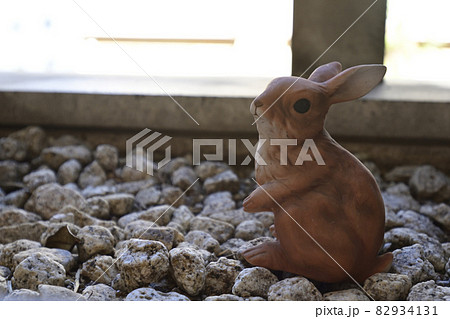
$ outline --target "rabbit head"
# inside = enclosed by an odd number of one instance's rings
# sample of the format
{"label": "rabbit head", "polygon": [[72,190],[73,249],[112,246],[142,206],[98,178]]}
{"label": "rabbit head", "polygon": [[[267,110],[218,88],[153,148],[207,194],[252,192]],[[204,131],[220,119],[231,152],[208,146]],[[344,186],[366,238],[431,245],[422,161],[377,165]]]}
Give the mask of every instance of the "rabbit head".
{"label": "rabbit head", "polygon": [[297,77],[283,77],[277,78],[270,82],[265,91],[254,100],[250,107],[250,112],[254,115],[260,136],[267,138],[293,138],[300,139],[313,138],[323,130],[326,115],[331,105],[337,103],[353,100],[363,96],[373,89],[382,79],[386,71],[386,67],[382,65],[362,65],[349,68],[341,72],[342,68],[340,63],[333,62],[317,68],[308,79]]}

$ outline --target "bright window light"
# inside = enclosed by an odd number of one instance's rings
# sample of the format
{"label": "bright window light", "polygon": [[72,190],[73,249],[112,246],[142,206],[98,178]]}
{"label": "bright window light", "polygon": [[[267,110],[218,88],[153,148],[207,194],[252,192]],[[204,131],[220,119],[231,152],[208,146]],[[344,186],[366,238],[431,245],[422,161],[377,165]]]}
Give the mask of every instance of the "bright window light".
{"label": "bright window light", "polygon": [[388,0],[388,5],[386,27],[386,50],[385,63],[388,68],[387,79],[394,80],[428,82],[438,84],[450,85],[450,21],[448,17],[450,10],[450,0]]}
{"label": "bright window light", "polygon": [[292,33],[292,22],[293,0],[230,0],[224,1],[202,0],[138,0],[118,1],[96,0],[20,0],[8,1],[0,0],[0,35],[2,42],[0,53],[0,71],[67,74],[145,75],[145,71],[152,76],[257,76],[272,77],[291,74],[291,56],[290,41]]}

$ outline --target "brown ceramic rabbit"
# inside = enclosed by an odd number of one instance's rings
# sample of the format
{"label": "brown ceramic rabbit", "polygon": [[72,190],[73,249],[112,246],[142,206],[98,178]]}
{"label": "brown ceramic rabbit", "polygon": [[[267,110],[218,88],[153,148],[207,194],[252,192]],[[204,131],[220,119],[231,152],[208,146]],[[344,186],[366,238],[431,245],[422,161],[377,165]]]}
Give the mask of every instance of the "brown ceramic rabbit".
{"label": "brown ceramic rabbit", "polygon": [[[322,282],[339,282],[349,280],[349,276],[339,267],[337,263],[360,283],[374,273],[388,271],[393,257],[391,253],[377,256],[383,240],[385,216],[383,200],[374,178],[362,163],[330,137],[324,126],[325,117],[332,104],[356,99],[366,94],[380,82],[387,69],[381,65],[362,65],[353,67],[341,72],[342,68],[339,62],[332,62],[316,69],[308,79],[293,77],[284,77],[273,80],[264,92],[252,102],[250,109],[256,120],[260,139],[297,139],[297,146],[288,146],[287,165],[280,165],[280,146],[267,142],[258,146],[258,152],[267,165],[256,165],[256,179],[260,186],[244,200],[243,209],[248,212],[274,211],[274,225],[271,230],[278,241],[260,244],[243,252],[244,258],[253,265],[294,273]],[[305,139],[313,140],[325,164],[320,166],[316,161],[306,161],[301,165],[295,164]],[[317,244],[321,245],[331,256],[326,254]]]}

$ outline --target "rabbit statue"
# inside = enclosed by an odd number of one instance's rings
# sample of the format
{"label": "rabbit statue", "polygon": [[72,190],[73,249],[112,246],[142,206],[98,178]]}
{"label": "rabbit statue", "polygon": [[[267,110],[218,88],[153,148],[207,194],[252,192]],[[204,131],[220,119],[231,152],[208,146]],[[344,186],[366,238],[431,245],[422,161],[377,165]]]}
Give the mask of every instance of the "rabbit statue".
{"label": "rabbit statue", "polygon": [[[389,271],[393,257],[392,252],[378,256],[383,240],[385,215],[384,203],[374,177],[360,161],[335,141],[324,128],[325,117],[332,104],[353,100],[365,95],[381,81],[386,71],[384,65],[361,65],[342,70],[341,63],[333,62],[317,68],[308,79],[295,77],[283,77],[274,79],[262,94],[251,103],[250,110],[255,118],[260,139],[256,150],[266,165],[255,164],[256,181],[260,186],[243,201],[243,209],[248,212],[270,211],[274,213],[274,225],[270,227],[276,241],[265,242],[242,252],[243,257],[252,265],[289,272],[322,282],[342,282],[351,279],[361,282],[375,273]],[[298,165],[298,160],[304,141],[313,141],[324,165],[305,156],[302,165]],[[296,139],[298,144],[287,147],[287,163],[280,163],[280,146],[261,140]]]}

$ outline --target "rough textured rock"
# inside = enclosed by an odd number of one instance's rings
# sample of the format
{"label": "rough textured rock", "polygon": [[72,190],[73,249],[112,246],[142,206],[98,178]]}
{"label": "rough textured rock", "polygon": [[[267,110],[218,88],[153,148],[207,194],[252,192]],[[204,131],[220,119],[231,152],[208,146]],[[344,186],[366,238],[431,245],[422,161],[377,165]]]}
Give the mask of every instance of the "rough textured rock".
{"label": "rough textured rock", "polygon": [[253,216],[249,213],[244,212],[242,208],[240,209],[224,211],[211,212],[211,211],[207,214],[206,214],[202,212],[199,217],[207,217],[229,223],[236,227],[237,226],[243,222],[246,221],[250,220],[255,221],[254,216]]}
{"label": "rough textured rock", "polygon": [[189,243],[193,244],[197,246],[201,249],[207,250],[207,251],[218,254],[220,251],[220,246],[219,242],[208,233],[203,231],[193,230],[188,233],[185,237],[185,241]]}
{"label": "rough textured rock", "polygon": [[9,160],[0,161],[0,183],[13,183],[20,182],[23,176],[28,173],[30,169],[30,165],[26,163],[19,163],[15,161]]}
{"label": "rough textured rock", "polygon": [[92,159],[90,151],[84,146],[80,145],[73,145],[69,146],[56,146],[44,149],[41,153],[41,157],[44,163],[48,165],[53,169],[58,169],[61,164],[71,159],[75,159],[84,165],[88,164]]}
{"label": "rough textured rock", "polygon": [[322,295],[314,285],[309,281],[305,278],[301,277],[291,277],[293,278],[288,278],[281,281],[277,282],[270,286],[268,293],[268,300],[273,301],[281,301],[285,300],[300,301],[315,301],[322,300]]}
{"label": "rough textured rock", "polygon": [[75,183],[78,179],[82,169],[82,165],[76,160],[74,158],[63,163],[59,168],[57,174],[57,179],[59,183],[63,185],[71,183]]}
{"label": "rough textured rock", "polygon": [[32,193],[32,195],[25,205],[25,210],[35,212],[45,219],[49,219],[65,206],[67,205],[71,205],[81,210],[86,210],[88,206],[86,201],[78,192],[62,187],[57,184],[54,183],[50,184],[46,184],[39,187]]}
{"label": "rough textured rock", "polygon": [[364,290],[373,298],[378,301],[390,301],[405,300],[412,285],[410,278],[406,275],[399,274],[385,273],[377,273],[368,278],[364,283]]}
{"label": "rough textured rock", "polygon": [[224,163],[220,162],[210,162],[204,161],[206,162],[203,162],[198,165],[196,165],[194,169],[197,176],[202,180],[204,180],[210,177],[214,176],[227,170],[229,170],[229,166]]}
{"label": "rough textured rock", "polygon": [[194,215],[187,206],[183,205],[182,205],[176,209],[173,213],[170,223],[174,223],[179,225],[181,229],[182,232],[185,233],[189,230],[191,218],[192,220],[195,216]]}
{"label": "rough textured rock", "polygon": [[29,173],[28,175],[24,176],[23,181],[26,187],[31,191],[33,191],[38,187],[45,184],[54,183],[56,182],[56,177],[55,173],[51,170],[46,168]]}
{"label": "rough textured rock", "polygon": [[228,223],[206,217],[196,217],[192,219],[191,218],[190,227],[191,230],[197,230],[204,231],[210,233],[212,237],[214,237],[220,244],[233,237],[234,231],[234,226]]}
{"label": "rough textured rock", "polygon": [[82,295],[86,300],[91,301],[112,301],[116,299],[116,291],[112,288],[111,287],[104,284],[97,284],[95,285],[89,286],[84,289],[82,293]]}
{"label": "rough textured rock", "polygon": [[89,186],[96,186],[104,184],[106,180],[106,173],[97,161],[93,161],[93,162],[84,168],[79,177],[78,182],[78,183],[81,188],[85,188]]}
{"label": "rough textured rock", "polygon": [[410,291],[407,298],[408,301],[450,301],[450,287],[437,286],[434,280],[430,280],[428,281],[419,283],[413,286]]}
{"label": "rough textured rock", "polygon": [[81,239],[81,243],[79,246],[79,257],[82,262],[97,254],[108,255],[114,252],[115,241],[114,237],[108,229],[104,227],[100,226],[92,225],[94,226],[85,226],[78,232],[77,237]]}
{"label": "rough textured rock", "polygon": [[39,127],[35,126],[29,126],[17,131],[10,134],[9,137],[14,139],[24,144],[26,148],[27,152],[27,158],[31,158],[33,156],[38,156],[46,144],[46,135],[43,129]]}
{"label": "rough textured rock", "polygon": [[133,205],[134,200],[134,196],[129,194],[127,194],[121,193],[123,194],[117,193],[119,194],[114,194],[108,195],[103,197],[103,199],[107,201],[109,205],[111,215],[120,217],[127,214],[131,212]]}
{"label": "rough textured rock", "polygon": [[22,223],[22,224],[0,227],[0,243],[11,243],[18,240],[22,239],[26,239],[34,241],[40,241],[41,235],[47,230],[48,226],[48,222],[38,221],[39,222],[27,223]]}
{"label": "rough textured rock", "polygon": [[166,276],[169,270],[169,256],[166,248],[161,242],[146,240],[132,239],[127,242],[126,251],[119,256],[117,260],[117,264],[121,279],[125,287],[124,288],[130,291],[139,287],[146,286],[153,282],[157,282],[161,279]]}
{"label": "rough textured rock", "polygon": [[417,213],[413,211],[399,211],[397,214],[398,219],[403,226],[414,230],[420,233],[423,233],[440,241],[445,240],[446,236],[444,232],[437,226],[435,226],[431,220],[427,217]]}
{"label": "rough textured rock", "polygon": [[95,151],[94,156],[95,159],[105,171],[112,171],[117,167],[118,163],[118,152],[117,148],[111,145],[105,144],[100,144],[102,145],[98,145]]}
{"label": "rough textured rock", "polygon": [[11,293],[4,298],[3,301],[35,301],[39,300],[40,296],[40,294],[36,291],[31,290],[27,289],[16,289]]}
{"label": "rough textured rock", "polygon": [[110,209],[108,201],[101,197],[92,197],[88,199],[87,200],[87,205],[89,206],[89,210],[87,211],[92,217],[102,219],[108,219],[110,216]]}
{"label": "rough textured rock", "polygon": [[200,216],[208,217],[212,214],[215,213],[229,211],[235,209],[236,205],[232,197],[231,193],[227,191],[222,191],[224,192],[219,192],[213,193],[207,196],[204,200],[204,206]]}
{"label": "rough textured rock", "polygon": [[147,210],[139,212],[134,212],[126,215],[122,217],[118,220],[118,224],[120,227],[124,227],[131,222],[138,220],[145,220],[153,222],[156,222],[157,225],[164,226],[169,223],[173,213],[176,210],[168,205],[158,205],[160,206],[155,206]]}
{"label": "rough textured rock", "polygon": [[191,248],[184,247],[182,248],[175,248],[170,250],[169,254],[172,274],[179,287],[185,291],[190,295],[194,296],[200,293],[205,283],[206,271],[203,258],[201,253]]}
{"label": "rough textured rock", "polygon": [[0,252],[0,265],[11,269],[15,266],[13,260],[14,256],[20,252],[32,249],[41,247],[41,244],[38,242],[25,239],[21,239],[14,242],[4,245]]}
{"label": "rough textured rock", "polygon": [[95,283],[110,285],[118,273],[118,270],[114,259],[110,256],[99,255],[101,256],[96,256],[84,262],[81,268],[81,276]]}
{"label": "rough textured rock", "polygon": [[13,258],[12,261],[14,269],[20,263],[27,258],[32,255],[38,254],[43,255],[56,262],[62,265],[67,273],[76,265],[76,261],[72,254],[68,251],[63,249],[42,247],[37,247],[39,248],[34,248],[16,253]]}
{"label": "rough textured rock", "polygon": [[66,275],[66,271],[62,265],[46,256],[38,253],[35,253],[25,259],[17,265],[13,274],[12,284],[15,289],[26,288],[26,289],[37,290],[39,284],[48,284],[58,286],[63,286]]}
{"label": "rough textured rock", "polygon": [[184,240],[184,236],[177,230],[173,228],[167,227],[163,227],[153,226],[152,227],[153,223],[147,221],[139,220],[126,225],[125,232],[128,239],[135,238],[149,240],[153,240],[158,241],[164,244],[168,250],[170,250]]}
{"label": "rough textured rock", "polygon": [[141,190],[137,193],[135,199],[137,204],[140,208],[144,209],[157,204],[160,202],[161,196],[161,191],[156,187],[150,187]]}
{"label": "rough textured rock", "polygon": [[208,178],[203,182],[203,187],[208,194],[221,191],[229,191],[233,193],[237,192],[239,189],[239,180],[236,174],[230,170],[228,170]]}
{"label": "rough textured rock", "polygon": [[40,284],[38,288],[40,295],[40,300],[49,301],[86,301],[85,297],[80,294],[68,289],[64,287],[59,287],[52,285]]}
{"label": "rough textured rock", "polygon": [[182,166],[173,172],[171,179],[172,179],[172,184],[184,190],[188,188],[196,181],[197,177],[196,173],[194,171],[191,167],[187,166]]}
{"label": "rough textured rock", "polygon": [[3,160],[12,160],[21,161],[25,160],[27,156],[27,152],[26,145],[15,139],[10,137],[2,137],[4,138],[0,138],[0,159]]}
{"label": "rough textured rock", "polygon": [[443,201],[450,199],[450,185],[449,178],[443,173],[432,166],[428,165],[424,165],[417,168],[414,172],[409,181],[409,185],[412,193],[416,198],[421,199],[433,199],[438,202]]}
{"label": "rough textured rock", "polygon": [[232,288],[233,294],[243,297],[258,296],[263,298],[267,298],[269,288],[273,285],[278,282],[277,277],[271,273],[268,269],[260,267],[254,267],[252,268],[247,268],[241,271],[237,277]]}
{"label": "rough textured rock", "polygon": [[189,298],[181,294],[175,292],[171,292],[167,293],[160,292],[152,288],[140,288],[136,289],[129,293],[125,299],[127,301],[149,301],[147,300],[156,301],[189,301]]}
{"label": "rough textured rock", "polygon": [[264,233],[264,225],[260,222],[256,220],[247,220],[249,221],[244,221],[237,226],[235,232],[235,236],[236,238],[240,238],[244,240],[251,240],[257,238],[262,237]]}
{"label": "rough textured rock", "polygon": [[5,277],[1,276],[0,277],[0,302],[8,293],[8,288],[7,279]]}
{"label": "rough textured rock", "polygon": [[206,301],[244,301],[245,299],[241,297],[231,294],[221,294],[223,295],[214,296],[210,296],[204,299]]}
{"label": "rough textured rock", "polygon": [[399,166],[394,168],[387,173],[384,176],[387,181],[391,182],[395,182],[408,183],[415,170],[417,169],[417,166],[411,165],[406,165],[404,166]]}
{"label": "rough textured rock", "polygon": [[25,223],[30,223],[38,221],[42,219],[39,215],[17,208],[12,207],[8,207],[0,212],[0,227],[20,224]]}
{"label": "rough textured rock", "polygon": [[382,196],[384,201],[385,206],[389,209],[391,209],[396,212],[400,210],[410,210],[417,211],[420,209],[420,205],[411,195],[408,186],[402,183],[391,186],[385,190],[387,191],[382,192]]}
{"label": "rough textured rock", "polygon": [[26,188],[15,191],[14,191],[8,194],[2,198],[0,198],[0,204],[15,206],[15,207],[20,208],[24,207],[24,206],[26,202],[29,198],[31,194]]}
{"label": "rough textured rock", "polygon": [[323,296],[323,300],[326,301],[370,301],[370,300],[365,293],[358,289],[352,288],[353,289],[348,289],[344,290],[329,292],[324,294]]}
{"label": "rough textured rock", "polygon": [[230,294],[232,291],[232,287],[234,283],[236,278],[239,274],[244,268],[243,264],[236,260],[221,257],[217,262],[213,262],[209,263],[206,267],[206,275],[205,279],[204,292],[208,295],[215,295]]}
{"label": "rough textured rock", "polygon": [[450,231],[450,206],[444,203],[440,203],[442,204],[434,205],[435,206],[428,205],[422,206],[420,210],[420,213],[427,216],[432,219],[438,224],[442,226],[444,230],[446,230],[448,234]]}
{"label": "rough textured rock", "polygon": [[171,186],[164,186],[161,192],[161,197],[159,203],[160,204],[166,204],[171,205],[175,207],[179,207],[179,206],[184,204],[185,199],[183,195],[183,191],[180,188]]}
{"label": "rough textured rock", "polygon": [[393,263],[391,269],[392,272],[408,276],[413,284],[430,279],[434,278],[436,276],[433,265],[428,261],[424,255],[423,247],[418,244],[414,244],[416,245],[406,247],[393,251],[394,256]]}

